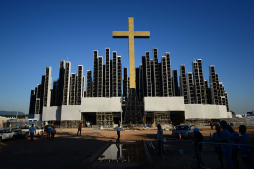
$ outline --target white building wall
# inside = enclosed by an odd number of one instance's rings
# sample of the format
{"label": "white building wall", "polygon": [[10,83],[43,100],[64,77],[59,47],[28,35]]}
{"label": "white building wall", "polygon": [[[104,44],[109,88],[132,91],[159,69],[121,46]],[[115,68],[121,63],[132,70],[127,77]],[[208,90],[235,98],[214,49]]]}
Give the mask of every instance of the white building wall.
{"label": "white building wall", "polygon": [[42,121],[60,121],[61,119],[61,106],[53,106],[49,107],[43,107]]}
{"label": "white building wall", "polygon": [[81,120],[81,105],[64,105],[62,106],[61,115],[61,120]]}
{"label": "white building wall", "polygon": [[94,97],[90,98],[82,98],[81,112],[120,112],[122,111],[121,102],[121,97],[114,97],[110,98],[100,97]]}
{"label": "white building wall", "polygon": [[181,97],[144,97],[144,111],[148,112],[151,111],[184,111],[184,98],[180,96]]}
{"label": "white building wall", "polygon": [[144,110],[145,112],[164,111],[184,111],[185,113],[185,119],[198,119],[202,118],[209,119],[232,118],[228,112],[227,113],[226,106],[224,105],[212,105],[206,104],[208,105],[200,104],[184,104],[184,99],[181,95],[180,97],[145,97],[144,100]]}

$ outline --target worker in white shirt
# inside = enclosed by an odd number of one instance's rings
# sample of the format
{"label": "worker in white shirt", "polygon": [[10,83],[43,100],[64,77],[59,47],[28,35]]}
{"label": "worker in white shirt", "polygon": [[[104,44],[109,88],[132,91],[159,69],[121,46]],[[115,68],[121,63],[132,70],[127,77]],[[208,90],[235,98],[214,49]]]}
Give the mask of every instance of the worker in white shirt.
{"label": "worker in white shirt", "polygon": [[32,141],[33,141],[34,135],[35,132],[36,134],[36,130],[33,123],[32,125],[29,129],[31,140]]}
{"label": "worker in white shirt", "polygon": [[117,131],[118,138],[117,138],[116,142],[120,142],[120,124],[118,124]]}

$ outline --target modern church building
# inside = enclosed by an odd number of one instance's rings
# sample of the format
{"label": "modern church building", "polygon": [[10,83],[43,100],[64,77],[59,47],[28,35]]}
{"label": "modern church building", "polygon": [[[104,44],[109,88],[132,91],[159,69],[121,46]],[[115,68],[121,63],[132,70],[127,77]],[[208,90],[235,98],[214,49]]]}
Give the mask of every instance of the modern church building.
{"label": "modern church building", "polygon": [[158,52],[156,47],[152,50],[152,60],[149,52],[145,52],[145,56],[142,56],[140,67],[135,68],[134,45],[134,38],[150,38],[150,31],[134,31],[134,19],[129,17],[129,31],[113,31],[113,38],[129,38],[129,76],[128,78],[127,68],[122,68],[121,56],[117,56],[117,52],[113,51],[111,60],[109,47],[105,49],[105,62],[102,56],[98,56],[98,51],[93,51],[93,70],[88,70],[85,78],[84,69],[82,65],[78,65],[78,73],[71,73],[71,62],[60,61],[59,77],[56,81],[52,81],[51,72],[51,67],[46,67],[46,71],[42,78],[41,82],[35,89],[31,91],[29,116],[44,121],[52,121],[70,126],[77,123],[89,121],[93,124],[101,125],[104,121],[106,125],[118,124],[120,122],[126,124],[168,124],[172,121],[176,124],[182,123],[188,120],[198,120],[202,119],[213,120],[232,117],[231,112],[229,112],[228,99],[224,86],[219,80],[219,76],[215,72],[215,66],[209,66],[210,77],[208,81],[204,79],[203,74],[202,60],[198,59],[192,63],[192,68],[193,72],[186,72],[185,65],[180,65],[179,80],[177,70],[171,70],[170,52],[166,52],[165,56],[161,56],[161,64],[158,60]]}
{"label": "modern church building", "polygon": [[[44,121],[92,121],[93,124],[102,124],[103,120],[107,124],[117,123],[125,120],[125,116],[126,106],[128,102],[129,80],[127,72],[127,68],[122,68],[121,56],[117,56],[117,52],[113,52],[113,59],[110,59],[110,48],[105,48],[105,64],[103,64],[103,57],[98,55],[98,51],[93,51],[93,71],[87,70],[85,79],[83,66],[79,64],[77,73],[71,73],[71,62],[60,61],[59,77],[56,81],[52,81],[51,72],[51,67],[46,67],[46,71],[42,78],[41,84],[38,84],[35,90],[31,90],[30,106],[29,115]],[[227,92],[225,91],[224,86],[219,80],[218,76],[215,72],[215,66],[209,66],[209,83],[203,76],[202,60],[198,59],[192,63],[193,72],[185,72],[185,65],[180,65],[180,72],[179,81],[177,70],[171,70],[170,52],[161,57],[161,63],[158,62],[157,48],[153,48],[153,59],[150,59],[150,52],[145,52],[145,56],[142,57],[142,62],[139,67],[135,69],[135,76],[136,94],[142,117],[144,123],[169,123],[173,117],[181,122],[187,119],[218,119],[231,117],[231,112],[229,112]],[[122,69],[124,71],[122,78]],[[53,83],[53,88],[50,87]]]}

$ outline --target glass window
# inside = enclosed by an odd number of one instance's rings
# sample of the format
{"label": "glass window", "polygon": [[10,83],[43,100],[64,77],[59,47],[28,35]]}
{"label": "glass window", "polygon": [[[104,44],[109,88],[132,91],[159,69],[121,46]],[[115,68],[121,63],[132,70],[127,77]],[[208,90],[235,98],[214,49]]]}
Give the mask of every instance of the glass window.
{"label": "glass window", "polygon": [[176,130],[188,130],[188,126],[178,126],[177,125]]}

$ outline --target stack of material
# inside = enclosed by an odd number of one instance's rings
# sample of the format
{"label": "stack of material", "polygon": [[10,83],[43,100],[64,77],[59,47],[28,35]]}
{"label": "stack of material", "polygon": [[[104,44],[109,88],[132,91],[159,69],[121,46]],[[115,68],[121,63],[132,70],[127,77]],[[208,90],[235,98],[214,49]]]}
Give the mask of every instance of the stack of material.
{"label": "stack of material", "polygon": [[248,117],[244,118],[225,118],[221,119],[221,121],[224,120],[228,122],[226,123],[230,123],[228,124],[234,127],[239,127],[240,125],[244,125],[248,127],[254,127],[254,118]]}

